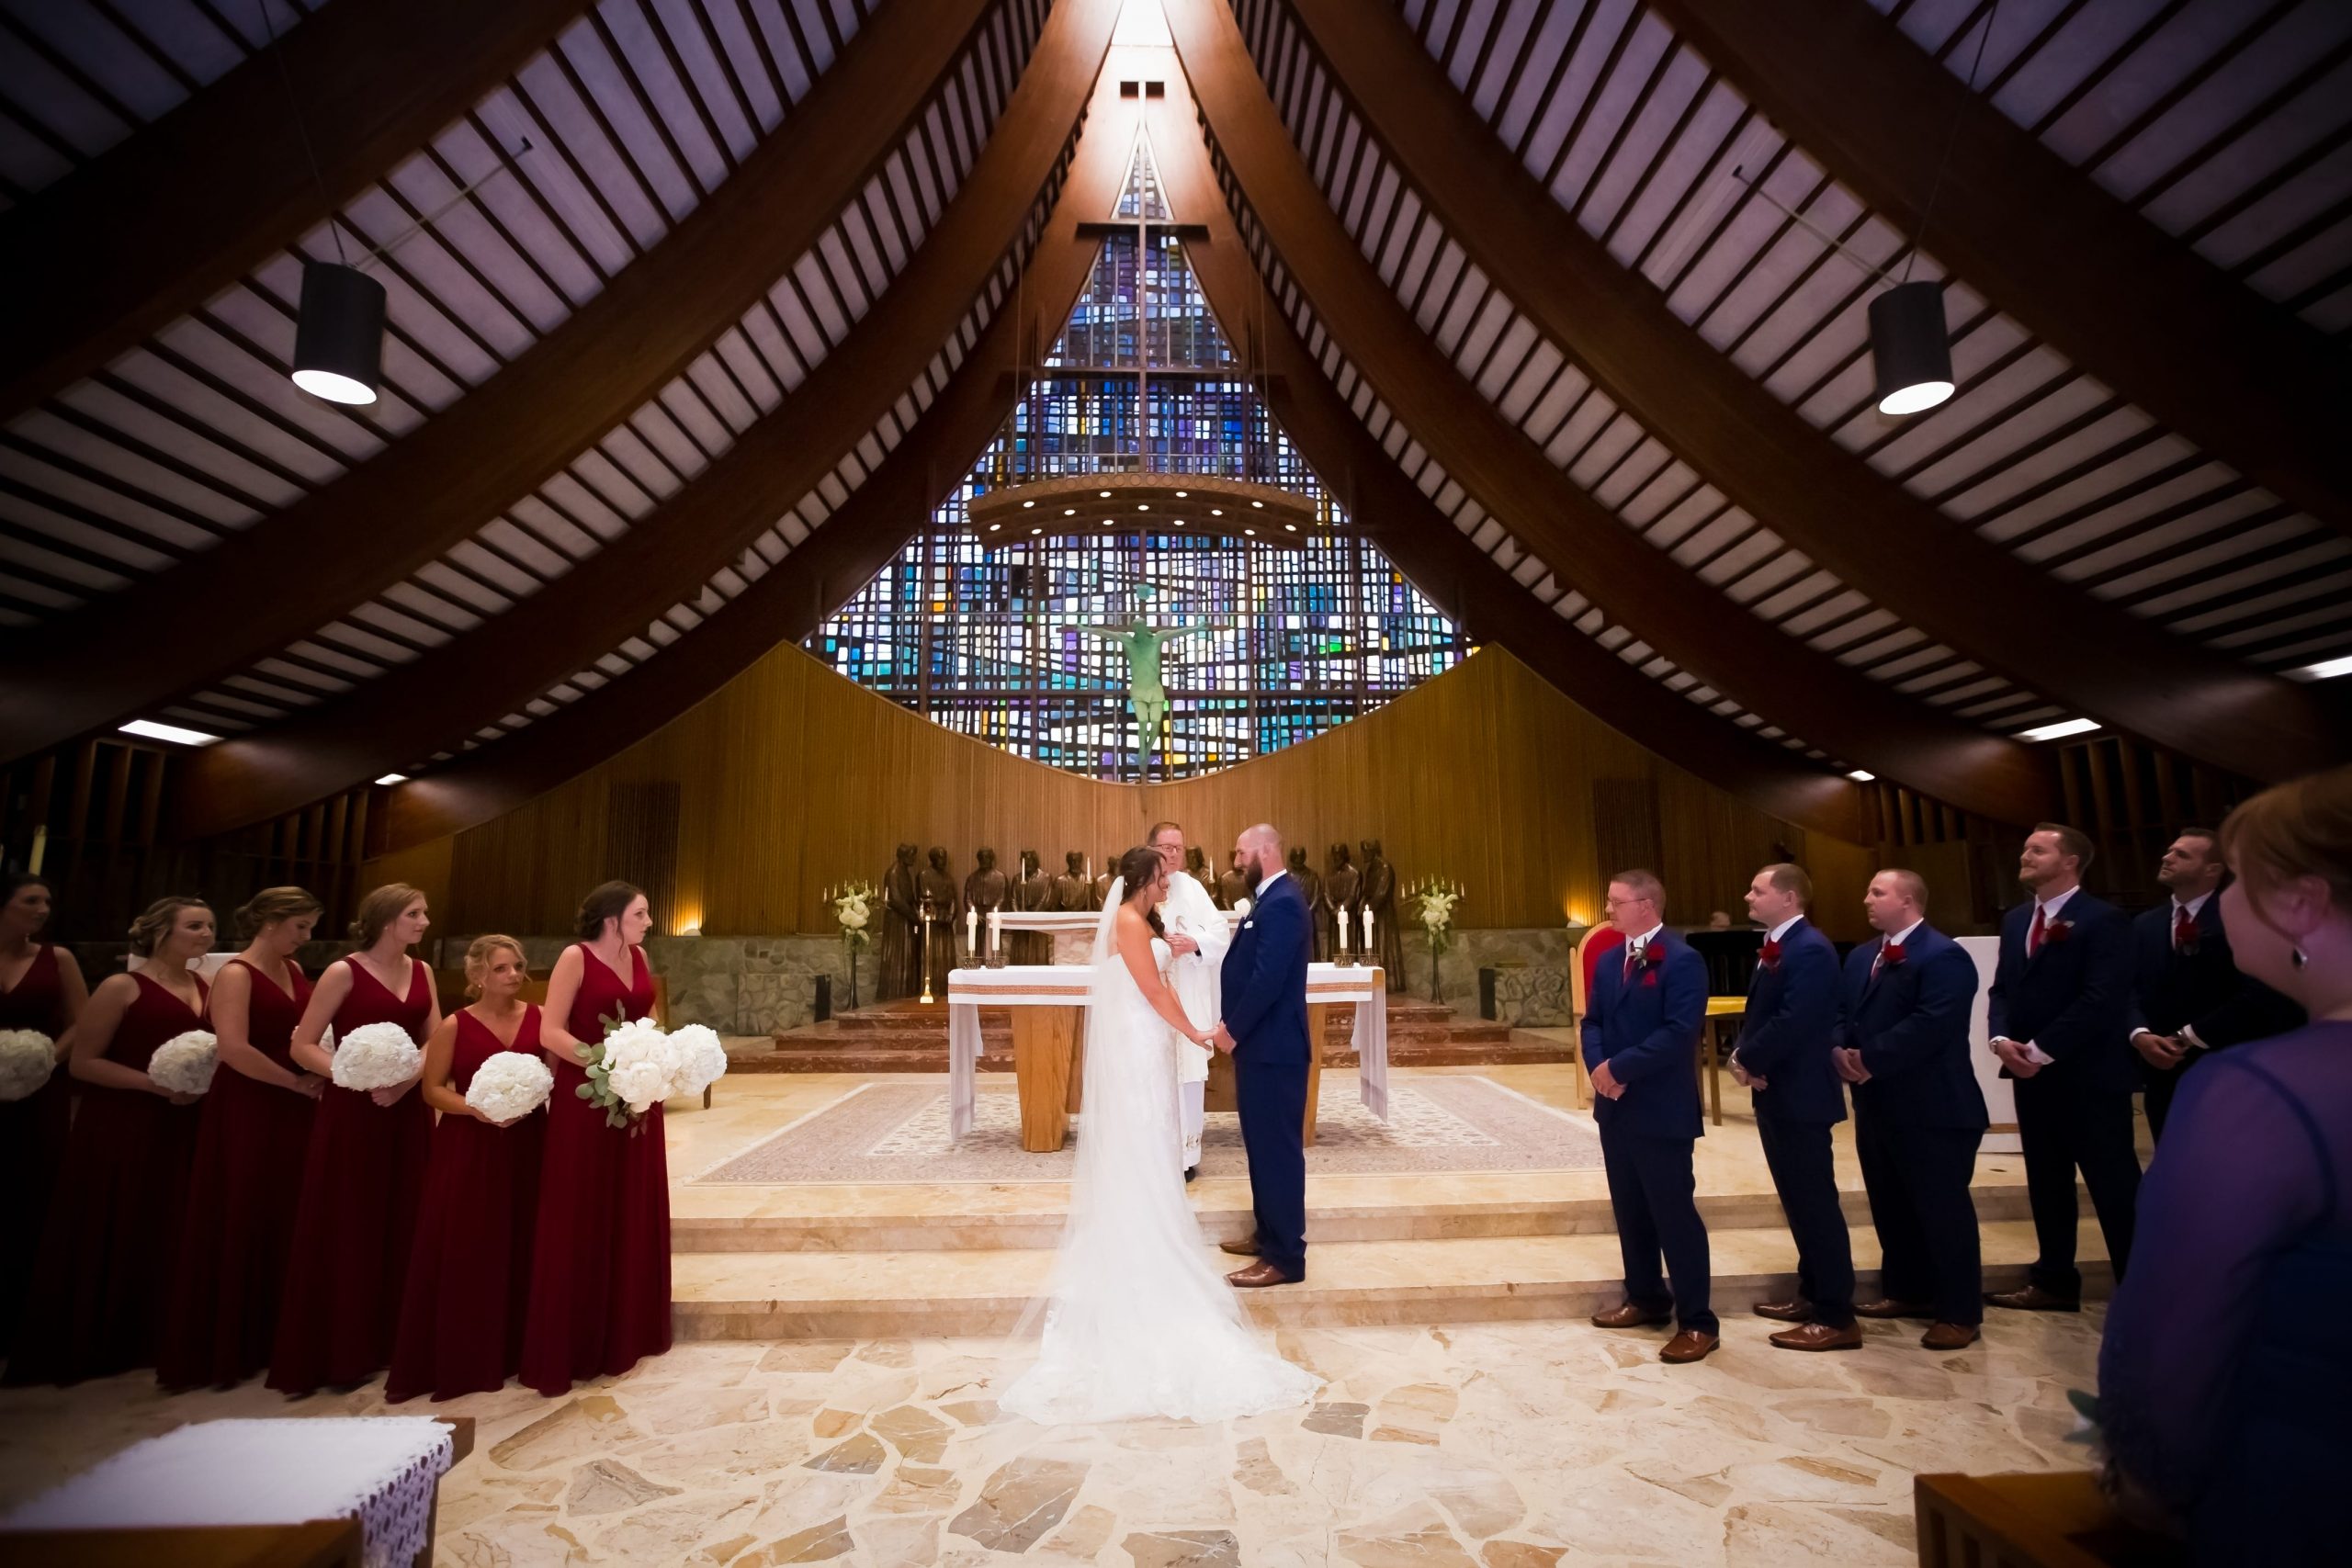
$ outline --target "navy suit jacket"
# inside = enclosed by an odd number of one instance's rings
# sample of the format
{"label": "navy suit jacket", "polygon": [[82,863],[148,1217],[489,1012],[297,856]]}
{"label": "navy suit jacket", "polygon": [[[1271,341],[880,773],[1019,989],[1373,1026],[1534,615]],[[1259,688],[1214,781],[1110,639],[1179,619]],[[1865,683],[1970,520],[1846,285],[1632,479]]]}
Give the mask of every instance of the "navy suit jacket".
{"label": "navy suit jacket", "polygon": [[2081,1093],[2130,1093],[2138,1087],[2137,1057],[2128,1043],[2125,1022],[2131,998],[2130,927],[2115,908],[2079,889],[2064,904],[2054,924],[2068,928],[2057,941],[2045,940],[2031,958],[2025,950],[2035,905],[2031,899],[2007,911],[2002,921],[1998,963],[1988,999],[1988,1034],[2035,1044],[2053,1060],[2032,1081]]}
{"label": "navy suit jacket", "polygon": [[1310,932],[1306,902],[1295,878],[1284,874],[1261,888],[1259,898],[1229,945],[1220,971],[1223,1021],[1236,1043],[1236,1059],[1254,1066],[1311,1062],[1306,996]]}
{"label": "navy suit jacket", "polygon": [[1605,1061],[1626,1089],[1621,1100],[1595,1095],[1594,1115],[1600,1126],[1652,1137],[1692,1138],[1704,1134],[1696,1075],[1698,1039],[1704,1020],[1708,986],[1705,960],[1675,933],[1662,930],[1644,955],[1645,962],[1628,981],[1623,951],[1605,955],[1598,964],[1581,1029],[1582,1055],[1589,1072]]}
{"label": "navy suit jacket", "polygon": [[1838,959],[1833,943],[1806,919],[1800,918],[1779,941],[1777,967],[1758,965],[1752,979],[1736,1055],[1743,1068],[1767,1080],[1768,1087],[1753,1091],[1755,1114],[1789,1122],[1825,1124],[1844,1121],[1847,1111],[1843,1086],[1830,1055],[1838,1018]]}
{"label": "navy suit jacket", "polygon": [[2125,1019],[2126,1036],[2142,1028],[2170,1036],[2188,1025],[2207,1046],[2216,1049],[2292,1031],[2305,1022],[2303,1012],[2295,1003],[2237,970],[2223,924],[2219,895],[2210,897],[2194,919],[2199,938],[2192,952],[2177,952],[2172,942],[2173,907],[2169,899],[2133,919],[2134,983]]}
{"label": "navy suit jacket", "polygon": [[1883,935],[1854,948],[1847,957],[1840,991],[1839,1045],[1859,1050],[1870,1079],[1854,1087],[1854,1104],[1876,1122],[1926,1128],[1983,1130],[1990,1121],[1971,1060],[1970,1026],[1979,974],[1970,954],[1946,935],[1923,923],[1905,944],[1903,962],[1872,972],[1885,940]]}

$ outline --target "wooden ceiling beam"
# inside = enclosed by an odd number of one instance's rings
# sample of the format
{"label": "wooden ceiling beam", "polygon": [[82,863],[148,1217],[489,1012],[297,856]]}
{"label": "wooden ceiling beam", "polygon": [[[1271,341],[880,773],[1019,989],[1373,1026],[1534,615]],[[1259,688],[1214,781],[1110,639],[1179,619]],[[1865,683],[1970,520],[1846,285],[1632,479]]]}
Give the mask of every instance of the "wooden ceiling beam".
{"label": "wooden ceiling beam", "polygon": [[[616,649],[734,562],[906,398],[1005,262],[1067,156],[1069,172],[1043,237],[1069,236],[1081,218],[1112,210],[1133,152],[1135,114],[1102,65],[1120,0],[1070,0],[1056,7],[1034,61],[974,167],[930,236],[844,344],[711,465],[612,543],[514,607],[334,702],[246,737],[220,742],[190,759],[176,796],[175,833],[199,839],[266,819],[413,762],[501,720]],[[1023,287],[1069,307],[1085,280],[1085,266],[1067,255]],[[995,378],[1023,358],[993,330],[966,354],[962,370]],[[836,513],[786,562],[844,526]],[[650,661],[666,672],[673,649]],[[1054,318],[1042,341],[1050,344],[1061,321]]]}
{"label": "wooden ceiling beam", "polygon": [[283,65],[266,46],[164,116],[0,219],[0,287],[13,304],[0,365],[0,423],[62,389],[220,292],[279,247],[321,220],[466,112],[583,10],[585,0],[356,0],[308,16],[278,41]]}
{"label": "wooden ceiling beam", "polygon": [[2352,535],[2352,355],[2154,225],[1967,86],[1872,6],[1848,0],[1652,0],[1659,14],[1785,133],[1905,233],[1917,235],[1930,191],[1935,198],[1925,247],[2077,366],[2210,454],[2335,529]]}
{"label": "wooden ceiling beam", "polygon": [[489,380],[368,462],[175,568],[96,600],[69,616],[0,641],[0,663],[27,673],[0,685],[0,760],[41,750],[76,733],[109,728],[174,696],[234,674],[374,598],[462,542],[612,430],[716,341],[832,222],[904,134],[989,15],[996,0],[897,0],[880,8],[775,132],[650,252],[615,276],[598,295]]}
{"label": "wooden ceiling beam", "polygon": [[[1884,478],[1780,401],[1672,313],[1654,284],[1621,265],[1510,157],[1392,9],[1336,0],[1284,0],[1322,60],[1423,202],[1534,326],[1573,357],[1625,411],[1740,504],[1829,571],[1931,637],[2081,715],[2197,761],[2275,780],[2342,760],[2352,730],[2337,700],[2215,653],[2054,579]],[[1278,151],[1297,172],[1282,200],[1253,192],[1270,229],[1297,228],[1305,198],[1363,265],[1272,107],[1229,11],[1206,0],[1168,0],[1166,11],[1196,85],[1214,83],[1209,117],[1225,142],[1228,119],[1250,127],[1229,149],[1261,165]],[[1786,714],[1751,702],[1824,746],[1849,748]],[[1916,763],[1908,782],[1973,810],[1959,795],[1919,777]],[[1656,612],[1625,617],[1646,634]],[[1865,763],[1890,777],[1904,770]]]}
{"label": "wooden ceiling beam", "polygon": [[[2054,776],[2046,757],[1909,699],[1761,621],[1638,536],[1553,465],[1523,433],[1502,419],[1411,319],[1340,225],[1261,86],[1230,14],[1215,0],[1169,0],[1165,6],[1190,83],[1213,136],[1281,259],[1313,304],[1318,320],[1410,432],[1463,486],[1548,565],[1555,574],[1706,684],[1846,761],[1998,822],[2030,822],[2047,813]],[[1159,149],[1160,175],[1184,210],[1226,209],[1196,134]],[[1657,703],[1690,704],[1653,682]]]}

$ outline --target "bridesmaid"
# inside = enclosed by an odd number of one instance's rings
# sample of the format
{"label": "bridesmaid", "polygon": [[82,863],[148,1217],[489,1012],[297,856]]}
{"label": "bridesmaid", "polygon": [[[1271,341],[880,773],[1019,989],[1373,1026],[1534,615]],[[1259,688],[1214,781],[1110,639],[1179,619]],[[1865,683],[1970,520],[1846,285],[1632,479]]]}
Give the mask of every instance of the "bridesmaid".
{"label": "bridesmaid", "polygon": [[28,1030],[45,1034],[55,1043],[57,1063],[46,1086],[22,1100],[0,1104],[0,1191],[11,1195],[0,1213],[0,1357],[10,1344],[29,1286],[31,1267],[65,1152],[71,1111],[66,1036],[88,998],[85,980],[72,953],[38,940],[51,917],[53,889],[39,875],[19,873],[0,882],[0,1031]]}
{"label": "bridesmaid", "polygon": [[311,938],[323,906],[300,886],[266,888],[235,913],[246,947],[214,977],[209,1024],[219,1042],[218,1069],[202,1105],[195,1165],[158,1358],[158,1382],[167,1389],[232,1386],[269,1365],[293,1227],[292,1196],[300,1188],[317,1098],[328,1080],[292,1063],[290,1043],[313,987],[293,956]]}
{"label": "bridesmaid", "polygon": [[608,1025],[652,1015],[655,988],[640,947],[651,921],[646,896],[631,885],[615,880],[593,889],[581,905],[577,944],[566,950],[552,969],[540,1040],[555,1068],[521,1374],[526,1384],[548,1396],[563,1393],[574,1381],[625,1372],[641,1357],[664,1353],[672,1343],[668,1201],[662,1111],[657,1103],[633,1126],[609,1127],[605,1113],[575,1092],[586,1081],[582,1049],[600,1042]]}
{"label": "bridesmaid", "polygon": [[81,1096],[54,1201],[34,1266],[34,1280],[5,1380],[9,1384],[67,1383],[153,1365],[160,1304],[182,1219],[198,1126],[197,1096],[164,1092],[145,1073],[155,1049],[178,1034],[204,1027],[207,987],[189,967],[210,950],[216,922],[209,907],[193,897],[166,897],[151,906],[130,928],[131,951],[146,961],[137,972],[108,976],[95,990],[74,1032],[71,1068]]}
{"label": "bridesmaid", "polygon": [[519,1366],[546,1119],[536,1111],[513,1122],[495,1122],[466,1102],[465,1092],[481,1063],[501,1052],[537,1053],[541,1047],[541,1010],[519,996],[528,976],[522,947],[513,937],[488,934],[472,942],[464,961],[469,991],[481,999],[445,1019],[427,1043],[421,1093],[439,1115],[386,1393],[389,1404],[428,1393],[435,1402],[500,1389]]}
{"label": "bridesmaid", "polygon": [[[266,1386],[298,1396],[326,1387],[356,1387],[390,1364],[429,1154],[432,1112],[413,1079],[368,1092],[328,1084],[321,1092],[295,1205],[294,1229]],[[429,927],[425,897],[413,887],[393,883],[364,897],[351,931],[358,949],[324,968],[295,1032],[290,1055],[303,1069],[331,1078],[333,1057],[321,1040],[330,1024],[339,1039],[369,1023],[392,1021],[422,1045],[441,1022],[430,969],[407,953]]]}

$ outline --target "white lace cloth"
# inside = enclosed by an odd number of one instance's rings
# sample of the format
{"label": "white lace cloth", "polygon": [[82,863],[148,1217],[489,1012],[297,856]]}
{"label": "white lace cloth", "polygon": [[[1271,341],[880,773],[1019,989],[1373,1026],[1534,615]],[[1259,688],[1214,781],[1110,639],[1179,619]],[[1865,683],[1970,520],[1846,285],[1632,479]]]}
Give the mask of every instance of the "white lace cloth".
{"label": "white lace cloth", "polygon": [[279,1524],[356,1517],[361,1521],[366,1568],[407,1568],[428,1543],[435,1485],[454,1461],[451,1428],[427,1416],[223,1420],[194,1424],[135,1445],[18,1507],[0,1524],[7,1531]]}

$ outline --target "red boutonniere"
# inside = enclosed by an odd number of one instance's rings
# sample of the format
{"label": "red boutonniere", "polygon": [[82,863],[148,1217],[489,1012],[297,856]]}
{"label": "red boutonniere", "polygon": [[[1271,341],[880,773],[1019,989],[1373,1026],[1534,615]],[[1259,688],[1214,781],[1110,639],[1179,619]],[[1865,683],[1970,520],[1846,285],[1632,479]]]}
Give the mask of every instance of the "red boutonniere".
{"label": "red boutonniere", "polygon": [[2043,945],[2048,946],[2062,944],[2068,940],[2074,928],[2074,922],[2063,919],[2046,923],[2043,935]]}
{"label": "red boutonniere", "polygon": [[1900,942],[1887,942],[1883,944],[1879,958],[1881,966],[1890,968],[1899,966],[1905,961],[1905,951]]}
{"label": "red boutonniere", "polygon": [[1769,940],[1762,945],[1759,954],[1759,964],[1767,970],[1777,970],[1781,964],[1781,949],[1777,940]]}

